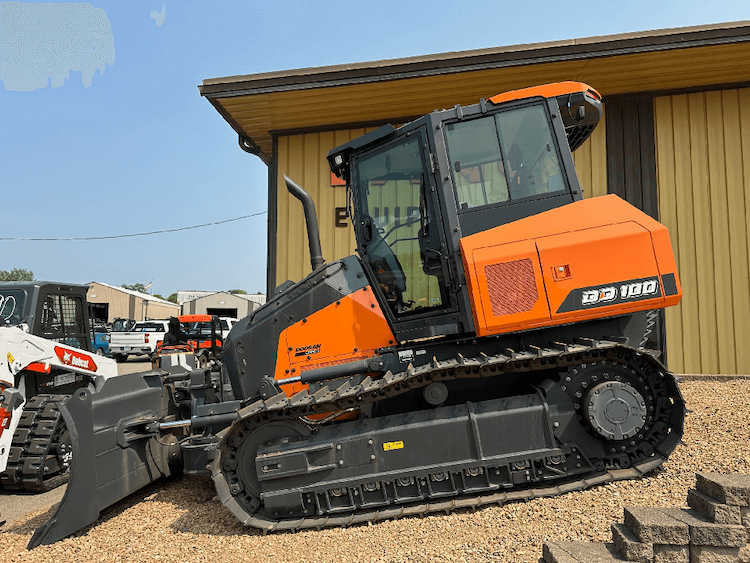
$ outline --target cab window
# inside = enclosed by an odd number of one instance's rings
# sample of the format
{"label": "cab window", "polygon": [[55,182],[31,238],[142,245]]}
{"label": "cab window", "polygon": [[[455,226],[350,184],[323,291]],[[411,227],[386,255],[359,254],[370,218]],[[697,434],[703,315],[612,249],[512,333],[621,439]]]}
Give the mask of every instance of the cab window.
{"label": "cab window", "polygon": [[566,189],[549,123],[543,105],[533,105],[488,116],[446,125],[445,132],[458,207],[462,210],[559,192]]}

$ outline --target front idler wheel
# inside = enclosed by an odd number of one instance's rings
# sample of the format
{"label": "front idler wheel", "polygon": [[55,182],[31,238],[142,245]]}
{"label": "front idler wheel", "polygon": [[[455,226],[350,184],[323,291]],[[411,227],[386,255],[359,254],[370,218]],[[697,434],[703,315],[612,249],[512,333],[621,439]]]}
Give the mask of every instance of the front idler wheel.
{"label": "front idler wheel", "polygon": [[310,435],[310,431],[303,423],[293,420],[272,421],[249,430],[243,427],[239,429],[229,439],[229,450],[222,466],[222,470],[229,485],[231,493],[241,506],[248,516],[258,511],[261,505],[260,497],[261,487],[256,468],[256,460],[258,448],[269,443],[306,437]]}

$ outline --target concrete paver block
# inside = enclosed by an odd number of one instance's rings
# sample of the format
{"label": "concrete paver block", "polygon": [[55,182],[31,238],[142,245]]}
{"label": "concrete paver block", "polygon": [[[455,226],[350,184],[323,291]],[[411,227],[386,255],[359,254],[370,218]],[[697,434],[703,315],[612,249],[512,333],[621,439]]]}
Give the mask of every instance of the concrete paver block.
{"label": "concrete paver block", "polygon": [[690,540],[689,527],[684,523],[668,515],[661,509],[649,507],[625,507],[624,512],[624,522],[641,542],[666,545],[687,545]]}
{"label": "concrete paver block", "polygon": [[697,490],[710,496],[722,503],[735,506],[750,506],[750,475],[734,474],[696,473],[696,486]]}
{"label": "concrete paver block", "polygon": [[621,563],[626,560],[621,558],[617,552],[613,544],[572,541],[570,542],[545,542],[543,546],[543,558],[546,563]]}
{"label": "concrete paver block", "polygon": [[640,542],[638,539],[628,527],[620,523],[614,523],[611,527],[614,545],[618,552],[628,561],[633,561],[641,563],[650,563],[653,559],[653,549],[652,544]]}
{"label": "concrete paver block", "polygon": [[675,545],[653,544],[653,551],[654,555],[653,560],[654,563],[689,563],[690,557],[690,549],[688,545]]}
{"label": "concrete paver block", "polygon": [[577,563],[579,562],[564,549],[563,544],[568,542],[545,542],[543,545],[543,556],[542,558],[545,563]]}
{"label": "concrete paver block", "polygon": [[737,563],[740,552],[740,548],[692,545],[690,547],[690,563]]}
{"label": "concrete paver block", "polygon": [[711,497],[694,489],[689,489],[687,497],[687,502],[689,506],[701,514],[707,517],[714,522],[720,524],[727,524],[738,525],[742,523],[741,518],[741,507],[737,506],[732,506],[720,503]]}
{"label": "concrete paver block", "polygon": [[717,524],[708,521],[696,511],[679,508],[664,508],[662,512],[688,525],[690,537],[690,543],[694,545],[724,547],[742,547],[747,541],[747,530],[740,525]]}

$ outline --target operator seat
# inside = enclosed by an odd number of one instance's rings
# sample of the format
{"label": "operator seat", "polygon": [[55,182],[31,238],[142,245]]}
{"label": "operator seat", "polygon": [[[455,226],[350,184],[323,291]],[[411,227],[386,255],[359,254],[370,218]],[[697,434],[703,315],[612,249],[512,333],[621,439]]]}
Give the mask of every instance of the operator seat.
{"label": "operator seat", "polygon": [[366,246],[365,256],[385,294],[386,298],[394,313],[400,312],[399,308],[404,308],[403,294],[407,288],[406,277],[400,261],[375,226],[375,222],[370,219],[370,224],[373,225],[370,242]]}

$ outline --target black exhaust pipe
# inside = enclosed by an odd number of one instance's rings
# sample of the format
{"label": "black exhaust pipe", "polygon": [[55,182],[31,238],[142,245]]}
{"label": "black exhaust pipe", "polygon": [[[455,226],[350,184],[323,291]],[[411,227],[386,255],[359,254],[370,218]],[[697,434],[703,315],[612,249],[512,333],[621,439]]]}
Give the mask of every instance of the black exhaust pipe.
{"label": "black exhaust pipe", "polygon": [[306,221],[309,244],[311,264],[313,272],[326,263],[322,255],[319,230],[314,202],[311,197],[307,192],[284,174],[284,179],[291,195],[300,200],[303,206]]}

